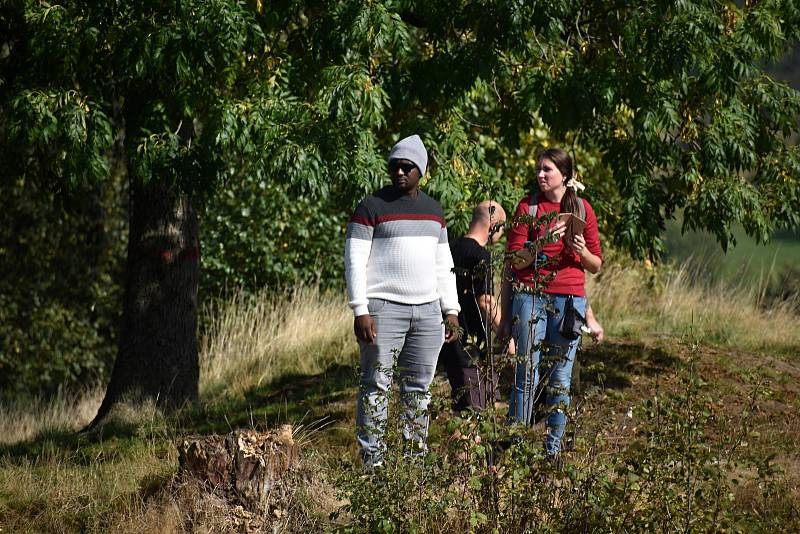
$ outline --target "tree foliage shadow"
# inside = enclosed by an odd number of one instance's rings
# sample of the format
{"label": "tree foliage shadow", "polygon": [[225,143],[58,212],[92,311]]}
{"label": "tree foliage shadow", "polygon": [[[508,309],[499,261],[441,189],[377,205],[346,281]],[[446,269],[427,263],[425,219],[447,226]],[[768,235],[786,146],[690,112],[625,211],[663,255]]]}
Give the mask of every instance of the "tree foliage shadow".
{"label": "tree foliage shadow", "polygon": [[[357,367],[336,364],[317,374],[288,373],[269,383],[254,387],[238,398],[226,398],[210,403],[199,403],[167,416],[160,424],[166,426],[165,435],[226,433],[237,428],[267,429],[286,423],[314,426],[318,421],[324,420],[326,424],[346,419],[351,416],[347,401],[353,399],[353,389],[357,384]],[[28,440],[11,444],[0,444],[0,457],[12,463],[29,462],[54,452],[68,457],[70,463],[78,465],[107,461],[142,438],[142,422],[111,420],[96,431],[81,433],[65,429],[46,430]]]}
{"label": "tree foliage shadow", "polygon": [[9,460],[20,460],[28,458],[34,458],[43,454],[46,448],[64,450],[74,450],[86,441],[83,437],[76,433],[71,431],[47,431],[38,434],[32,439],[11,444],[0,444],[0,457]]}
{"label": "tree foliage shadow", "polygon": [[44,430],[31,439],[11,444],[0,444],[0,458],[12,463],[29,462],[52,453],[63,454],[72,465],[87,465],[112,459],[123,449],[130,447],[141,438],[141,424],[133,421],[111,421],[96,431],[87,433],[64,429]]}
{"label": "tree foliage shadow", "polygon": [[579,385],[577,389],[584,390],[592,386],[621,390],[631,386],[633,376],[654,376],[674,367],[680,362],[679,358],[662,347],[650,347],[638,342],[607,342],[600,344],[584,344],[577,357]]}
{"label": "tree foliage shadow", "polygon": [[309,425],[323,419],[327,424],[346,419],[351,415],[345,405],[353,396],[352,390],[357,384],[357,368],[351,365],[334,364],[319,374],[287,373],[268,383],[251,388],[242,396],[235,398],[225,398],[189,409],[182,416],[181,426],[184,431],[202,434],[225,433],[238,428],[273,428],[284,423]]}

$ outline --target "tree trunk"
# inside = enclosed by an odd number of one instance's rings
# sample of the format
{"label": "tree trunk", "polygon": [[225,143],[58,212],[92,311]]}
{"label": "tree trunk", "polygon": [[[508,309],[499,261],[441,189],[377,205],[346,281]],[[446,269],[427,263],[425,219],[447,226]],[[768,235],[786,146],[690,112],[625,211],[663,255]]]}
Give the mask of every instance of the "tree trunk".
{"label": "tree trunk", "polygon": [[114,404],[122,400],[136,403],[151,400],[161,407],[176,408],[197,399],[199,375],[198,348],[196,335],[199,250],[197,214],[191,205],[187,195],[170,186],[152,181],[145,186],[132,180],[127,272],[118,354],[104,399],[95,418],[85,430],[90,430],[102,422]]}

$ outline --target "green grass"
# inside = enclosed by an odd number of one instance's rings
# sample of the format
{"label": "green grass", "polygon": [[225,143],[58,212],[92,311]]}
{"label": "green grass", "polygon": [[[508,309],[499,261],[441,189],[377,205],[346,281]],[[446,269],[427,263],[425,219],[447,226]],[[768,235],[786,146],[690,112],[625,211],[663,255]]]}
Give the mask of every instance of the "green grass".
{"label": "green grass", "polygon": [[715,283],[722,281],[749,284],[768,284],[773,277],[784,268],[800,266],[800,232],[783,231],[776,233],[767,244],[759,244],[747,235],[741,227],[735,227],[734,232],[736,243],[724,253],[712,234],[693,231],[681,235],[679,221],[670,221],[665,232],[665,240],[667,251],[666,258],[681,264],[690,261],[703,271],[703,278],[706,282]]}
{"label": "green grass", "polygon": [[175,471],[176,454],[163,417],[107,429],[105,438],[94,441],[80,437],[74,432],[45,432],[28,442],[0,447],[0,524],[9,532],[108,532],[127,518],[141,513],[141,505],[153,484],[162,487],[169,484]]}

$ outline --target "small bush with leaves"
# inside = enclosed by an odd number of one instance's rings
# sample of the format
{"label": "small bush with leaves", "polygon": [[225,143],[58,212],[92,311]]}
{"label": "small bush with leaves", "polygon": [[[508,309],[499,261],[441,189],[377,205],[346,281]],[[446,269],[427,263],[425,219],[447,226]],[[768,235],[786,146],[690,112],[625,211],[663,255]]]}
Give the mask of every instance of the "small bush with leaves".
{"label": "small bush with leaves", "polygon": [[[603,441],[604,425],[594,425],[593,435],[578,436],[574,449],[563,453],[559,462],[545,458],[539,429],[504,424],[504,414],[493,408],[450,418],[428,455],[421,459],[403,455],[397,417],[391,414],[388,431],[389,451],[381,467],[365,471],[361,466],[343,462],[336,466],[335,484],[347,503],[333,515],[342,532],[448,532],[459,531],[497,533],[540,532],[627,532],[718,531],[754,528],[750,511],[734,505],[736,486],[743,471],[751,474],[764,499],[774,498],[776,471],[767,458],[755,459],[742,454],[741,446],[750,431],[746,412],[740,419],[722,416],[692,358],[678,369],[681,389],[661,392],[633,407],[630,415],[636,422],[636,429],[613,455],[597,455],[595,446]],[[580,411],[572,410],[573,429],[589,426],[581,416],[601,411],[587,395]],[[752,389],[751,406],[761,393],[758,383]],[[445,419],[445,400],[433,408]],[[719,433],[718,428],[729,428],[729,433]]]}

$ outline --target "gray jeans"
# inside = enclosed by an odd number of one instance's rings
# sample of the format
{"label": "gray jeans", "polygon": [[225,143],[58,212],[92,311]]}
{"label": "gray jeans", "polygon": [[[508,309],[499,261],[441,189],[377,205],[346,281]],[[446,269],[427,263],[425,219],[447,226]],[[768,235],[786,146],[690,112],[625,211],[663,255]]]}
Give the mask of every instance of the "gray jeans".
{"label": "gray jeans", "polygon": [[382,461],[386,446],[384,441],[388,412],[388,393],[391,387],[394,362],[396,356],[400,383],[401,400],[403,405],[403,437],[414,453],[425,453],[428,428],[428,406],[430,399],[429,388],[434,376],[439,351],[444,341],[444,330],[439,300],[419,305],[406,305],[380,299],[369,299],[369,312],[374,321],[377,334],[375,341],[369,344],[360,342],[361,381],[357,413],[357,438],[365,465],[370,466]]}

